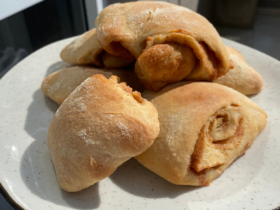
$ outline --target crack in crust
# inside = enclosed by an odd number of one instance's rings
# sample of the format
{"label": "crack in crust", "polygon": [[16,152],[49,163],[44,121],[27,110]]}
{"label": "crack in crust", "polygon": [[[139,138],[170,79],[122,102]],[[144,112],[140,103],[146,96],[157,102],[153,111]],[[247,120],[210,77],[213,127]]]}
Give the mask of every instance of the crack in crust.
{"label": "crack in crust", "polygon": [[114,75],[110,77],[110,80],[117,84],[118,86],[119,87],[124,91],[130,94],[137,102],[142,103],[144,102],[144,100],[141,96],[141,95],[142,94],[137,91],[133,91],[131,87],[127,86],[127,83],[125,82],[120,82],[120,78],[116,76],[114,76]]}

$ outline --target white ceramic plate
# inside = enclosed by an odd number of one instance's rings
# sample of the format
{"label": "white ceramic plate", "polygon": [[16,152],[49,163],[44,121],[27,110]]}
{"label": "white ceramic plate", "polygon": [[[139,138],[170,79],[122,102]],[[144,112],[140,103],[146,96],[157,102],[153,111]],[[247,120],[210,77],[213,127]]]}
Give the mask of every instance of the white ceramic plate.
{"label": "white ceramic plate", "polygon": [[115,209],[165,209],[169,210],[184,209],[234,209],[251,209],[270,210],[280,206],[280,112],[279,108],[280,102],[280,62],[262,53],[234,42],[223,39],[224,43],[237,49],[244,55],[249,64],[259,71],[264,80],[265,86],[261,93],[251,98],[268,113],[268,122],[266,127],[256,139],[252,147],[217,179],[208,187],[177,186],[169,183],[140,165],[134,158],[120,166],[114,174],[91,187],[78,193],[67,193],[59,188],[46,143],[49,123],[58,107],[54,102],[44,96],[40,88],[41,83],[45,77],[51,73],[67,66],[59,57],[60,50],[73,39],[67,39],[47,46],[32,54],[17,65],[0,80],[0,182],[12,199],[20,206],[25,209],[39,210],[52,209]]}

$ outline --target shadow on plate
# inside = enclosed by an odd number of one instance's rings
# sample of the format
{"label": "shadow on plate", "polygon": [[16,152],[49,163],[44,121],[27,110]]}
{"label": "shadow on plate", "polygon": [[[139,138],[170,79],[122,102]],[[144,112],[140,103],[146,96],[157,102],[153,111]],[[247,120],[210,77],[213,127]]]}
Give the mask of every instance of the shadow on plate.
{"label": "shadow on plate", "polygon": [[70,65],[62,61],[60,61],[53,63],[47,70],[45,76],[46,77],[52,73],[53,73],[55,72],[63,69],[70,66]]}
{"label": "shadow on plate", "polygon": [[50,201],[58,205],[65,206],[77,209],[93,209],[97,208],[100,204],[99,189],[98,191],[99,186],[98,183],[82,191],[74,193],[70,193],[66,192],[60,188],[57,182],[55,171],[52,164],[50,154],[47,145],[47,129],[43,129],[33,134],[34,141],[26,150],[22,158],[20,171],[22,179],[31,192],[41,198],[41,199]]}
{"label": "shadow on plate", "polygon": [[[53,203],[61,206],[65,206],[77,209],[93,209],[98,208],[100,204],[99,189],[99,185],[98,183],[82,191],[75,193],[69,193],[61,189],[58,184],[47,145],[47,135],[49,124],[58,107],[57,104],[45,96],[39,87],[39,89],[33,93],[33,101],[29,106],[24,128],[27,132],[34,140],[25,151],[22,157],[20,171],[22,179],[30,191],[35,195],[44,200],[47,200]],[[56,62],[49,67],[46,72],[46,76],[58,70],[65,68],[68,65],[63,62]]]}
{"label": "shadow on plate", "polygon": [[144,167],[136,160],[133,158],[121,165],[109,178],[117,185],[122,189],[134,195],[143,197],[151,199],[160,198],[164,198],[168,197],[171,198],[175,198],[180,195],[184,193],[188,193],[194,190],[196,190],[203,187],[185,186],[175,185],[167,181]]}

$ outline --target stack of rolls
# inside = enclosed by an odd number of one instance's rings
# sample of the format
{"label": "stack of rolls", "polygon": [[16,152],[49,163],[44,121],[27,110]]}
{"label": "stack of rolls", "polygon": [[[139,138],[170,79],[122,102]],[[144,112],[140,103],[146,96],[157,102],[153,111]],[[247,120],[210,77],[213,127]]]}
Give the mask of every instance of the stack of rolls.
{"label": "stack of rolls", "polygon": [[186,8],[163,2],[142,1],[110,5],[99,14],[95,22],[96,27],[80,36],[66,46],[61,52],[61,59],[72,66],[49,75],[43,82],[41,87],[45,95],[60,105],[51,122],[48,133],[48,144],[59,185],[66,191],[75,192],[83,189],[109,176],[123,163],[133,157],[150,170],[172,183],[182,185],[207,186],[251,146],[254,140],[266,125],[267,114],[246,96],[259,93],[263,86],[262,78],[254,69],[247,64],[242,54],[235,49],[224,45],[215,28],[202,16]]}

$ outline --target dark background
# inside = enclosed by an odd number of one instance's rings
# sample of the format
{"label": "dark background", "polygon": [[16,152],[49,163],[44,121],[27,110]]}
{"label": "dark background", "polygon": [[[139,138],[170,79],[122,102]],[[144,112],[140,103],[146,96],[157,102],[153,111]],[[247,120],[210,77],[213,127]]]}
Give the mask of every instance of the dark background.
{"label": "dark background", "polygon": [[[62,39],[77,35],[89,30],[85,5],[85,0],[46,0],[0,21],[0,78],[18,62],[31,53],[48,44]],[[280,46],[279,42],[280,30],[280,1],[278,0],[219,0],[200,0],[197,12],[201,14],[214,24],[221,36],[225,37],[249,46],[261,51],[279,60],[280,58]],[[129,0],[103,0],[103,6],[118,2],[126,2]],[[176,0],[179,4],[183,0]]]}

